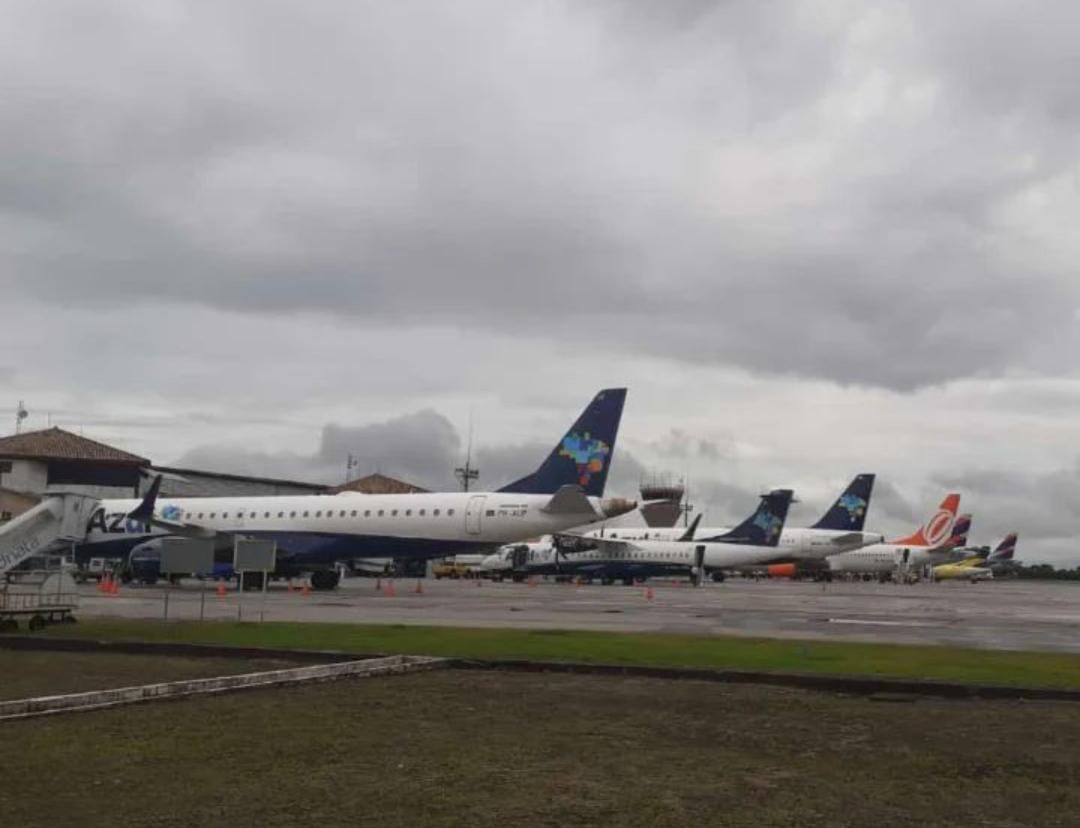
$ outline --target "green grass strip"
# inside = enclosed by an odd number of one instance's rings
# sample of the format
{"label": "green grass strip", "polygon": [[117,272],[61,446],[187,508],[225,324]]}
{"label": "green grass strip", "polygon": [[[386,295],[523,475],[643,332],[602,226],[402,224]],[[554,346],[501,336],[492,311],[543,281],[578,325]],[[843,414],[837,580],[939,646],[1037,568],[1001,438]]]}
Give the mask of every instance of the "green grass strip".
{"label": "green grass strip", "polygon": [[65,637],[75,636],[105,640],[168,641],[232,646],[335,650],[360,653],[394,653],[487,659],[529,659],[595,663],[924,679],[1034,687],[1080,688],[1080,655],[981,650],[946,647],[640,633],[345,624],[270,622],[264,624],[219,622],[165,622],[118,620],[96,620],[51,628],[44,634]]}

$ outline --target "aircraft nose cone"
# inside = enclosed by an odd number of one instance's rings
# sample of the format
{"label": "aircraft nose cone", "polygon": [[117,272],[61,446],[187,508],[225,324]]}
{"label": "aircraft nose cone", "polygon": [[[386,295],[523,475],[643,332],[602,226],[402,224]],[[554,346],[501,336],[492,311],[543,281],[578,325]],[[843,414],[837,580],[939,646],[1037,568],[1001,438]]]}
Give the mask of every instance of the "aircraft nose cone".
{"label": "aircraft nose cone", "polygon": [[621,498],[609,498],[601,501],[601,511],[605,517],[610,518],[631,512],[637,508],[637,501]]}

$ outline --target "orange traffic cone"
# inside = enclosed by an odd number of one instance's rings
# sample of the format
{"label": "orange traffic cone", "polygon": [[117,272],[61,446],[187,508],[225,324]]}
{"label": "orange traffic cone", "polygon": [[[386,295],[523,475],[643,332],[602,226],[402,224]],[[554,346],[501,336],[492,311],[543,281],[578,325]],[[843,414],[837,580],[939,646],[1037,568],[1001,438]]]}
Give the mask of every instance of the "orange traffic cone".
{"label": "orange traffic cone", "polygon": [[110,581],[109,594],[114,596],[119,594],[120,588],[119,580],[115,578]]}
{"label": "orange traffic cone", "polygon": [[295,588],[291,578],[289,579],[288,580],[287,587],[287,591],[291,593],[291,592],[295,592]]}
{"label": "orange traffic cone", "polygon": [[652,601],[654,598],[654,591],[652,587],[647,587],[644,594],[647,601]]}
{"label": "orange traffic cone", "polygon": [[226,597],[226,588],[224,583],[219,581],[216,588],[216,595],[220,598]]}
{"label": "orange traffic cone", "polygon": [[387,597],[396,597],[396,589],[393,581],[388,581],[384,593]]}
{"label": "orange traffic cone", "polygon": [[310,597],[311,593],[310,585],[306,581],[301,588],[301,593],[303,597]]}
{"label": "orange traffic cone", "polygon": [[423,594],[424,590],[423,588],[422,581],[418,578],[416,582],[416,586],[414,592],[417,594]]}
{"label": "orange traffic cone", "polygon": [[531,587],[536,587],[537,585],[537,579],[534,577],[530,577],[528,580],[528,585]]}

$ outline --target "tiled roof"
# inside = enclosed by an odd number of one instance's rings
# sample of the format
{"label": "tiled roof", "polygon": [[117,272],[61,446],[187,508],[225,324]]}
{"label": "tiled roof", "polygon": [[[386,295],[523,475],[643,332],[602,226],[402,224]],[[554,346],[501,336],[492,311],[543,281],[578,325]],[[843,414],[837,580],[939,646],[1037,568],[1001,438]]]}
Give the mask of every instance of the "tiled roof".
{"label": "tiled roof", "polygon": [[393,494],[426,493],[426,489],[377,473],[368,475],[368,476],[350,481],[343,485],[334,487],[331,492],[353,491],[368,494]]}
{"label": "tiled roof", "polygon": [[25,458],[105,462],[138,465],[148,465],[149,461],[144,458],[55,427],[49,429],[18,434],[0,438],[0,457],[9,458],[21,457]]}

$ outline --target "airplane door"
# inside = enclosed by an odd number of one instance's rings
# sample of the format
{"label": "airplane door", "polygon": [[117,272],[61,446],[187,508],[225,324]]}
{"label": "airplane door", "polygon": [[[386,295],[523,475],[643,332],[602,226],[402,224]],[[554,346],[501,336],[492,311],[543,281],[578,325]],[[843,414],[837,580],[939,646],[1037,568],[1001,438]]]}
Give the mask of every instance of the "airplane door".
{"label": "airplane door", "polygon": [[483,495],[471,496],[466,506],[465,524],[467,533],[477,535],[481,533],[482,522],[481,518],[483,513],[486,496]]}
{"label": "airplane door", "polygon": [[706,549],[705,545],[696,545],[694,553],[694,563],[692,577],[692,582],[694,586],[701,586],[703,582],[705,574],[704,567],[704,560]]}

